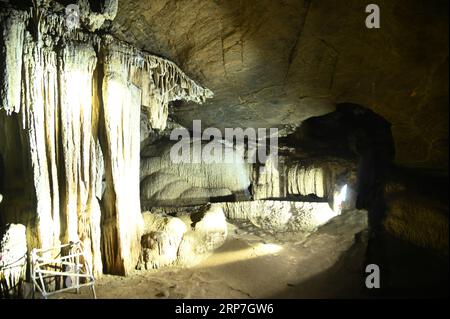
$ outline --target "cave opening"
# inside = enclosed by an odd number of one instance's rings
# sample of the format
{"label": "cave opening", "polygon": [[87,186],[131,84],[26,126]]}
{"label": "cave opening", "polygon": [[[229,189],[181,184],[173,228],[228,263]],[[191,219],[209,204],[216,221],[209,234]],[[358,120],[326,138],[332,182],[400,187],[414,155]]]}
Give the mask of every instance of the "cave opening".
{"label": "cave opening", "polygon": [[[442,14],[446,2],[438,2],[425,8],[420,0],[413,0],[402,7],[382,1],[379,6],[393,28],[386,30],[365,30],[361,0],[345,8],[327,0],[320,4],[309,1],[193,1],[47,0],[17,1],[1,0],[0,13],[0,298],[92,298],[90,292],[73,285],[95,283],[98,298],[356,298],[445,296],[448,279],[448,109],[448,51],[448,39],[443,40],[449,17]],[[407,28],[412,16],[418,18],[418,27]],[[368,273],[381,271],[381,279]],[[76,293],[58,291],[73,288]]]}

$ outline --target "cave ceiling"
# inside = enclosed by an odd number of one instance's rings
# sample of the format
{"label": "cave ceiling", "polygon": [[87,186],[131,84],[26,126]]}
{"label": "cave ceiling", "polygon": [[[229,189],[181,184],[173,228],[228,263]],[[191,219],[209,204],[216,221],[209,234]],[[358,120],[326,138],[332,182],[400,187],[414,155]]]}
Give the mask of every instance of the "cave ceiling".
{"label": "cave ceiling", "polygon": [[229,0],[225,1],[187,0],[129,0],[120,2],[118,15],[112,28],[115,35],[140,47],[173,60],[191,76],[214,91],[215,97],[204,105],[186,104],[175,106],[175,120],[189,127],[194,119],[201,119],[203,127],[282,127],[299,124],[306,118],[334,111],[333,103],[351,101],[367,106],[391,122],[397,149],[397,162],[416,167],[448,168],[448,1],[439,1],[441,6],[429,6],[426,1],[378,1],[381,11],[381,29],[366,29],[364,22],[366,1],[356,0],[342,2],[331,0],[315,1],[283,0]]}
{"label": "cave ceiling", "polygon": [[[189,128],[194,120],[201,120],[203,128],[210,126],[222,129],[229,127],[281,128],[284,134],[291,132],[306,119],[333,111],[337,102],[352,102],[367,106],[391,122],[396,146],[396,162],[402,165],[448,172],[448,0],[434,0],[433,7],[426,0],[381,0],[377,2],[381,12],[381,29],[367,29],[365,25],[367,1],[359,0],[342,1],[320,0],[120,0],[117,18],[112,22],[111,31],[116,37],[175,62],[193,79],[212,90],[216,96],[202,105],[186,102],[174,104],[173,116],[176,121]],[[90,0],[92,10],[98,10],[98,1]],[[58,0],[65,5],[74,1]],[[30,0],[16,0],[28,4]]]}

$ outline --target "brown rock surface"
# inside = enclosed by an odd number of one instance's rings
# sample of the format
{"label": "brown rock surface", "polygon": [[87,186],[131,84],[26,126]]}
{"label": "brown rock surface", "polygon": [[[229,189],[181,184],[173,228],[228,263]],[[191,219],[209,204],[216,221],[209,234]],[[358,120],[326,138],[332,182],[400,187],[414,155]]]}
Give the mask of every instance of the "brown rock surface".
{"label": "brown rock surface", "polygon": [[365,24],[367,1],[357,0],[342,2],[331,0],[318,1],[278,0],[221,1],[189,0],[120,1],[118,15],[114,23],[114,34],[141,47],[174,60],[190,75],[215,92],[215,97],[204,106],[190,105],[177,109],[176,118],[184,125],[192,124],[192,119],[201,119],[204,125],[219,127],[268,127],[298,124],[306,118],[334,110],[331,102],[351,101],[371,108],[391,122],[397,149],[397,162],[408,166],[448,170],[448,2],[444,0],[434,1],[434,5],[422,0],[402,1],[381,0],[377,2],[381,10],[381,29],[366,29]]}

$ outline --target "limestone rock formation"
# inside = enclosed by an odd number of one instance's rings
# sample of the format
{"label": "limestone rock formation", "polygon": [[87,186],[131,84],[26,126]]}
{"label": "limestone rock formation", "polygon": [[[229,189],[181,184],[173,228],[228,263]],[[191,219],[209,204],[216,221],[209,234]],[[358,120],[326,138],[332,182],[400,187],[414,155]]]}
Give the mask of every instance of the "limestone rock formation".
{"label": "limestone rock formation", "polygon": [[11,297],[17,297],[20,292],[20,286],[26,277],[27,253],[26,231],[25,226],[18,224],[8,224],[5,233],[2,235],[0,243],[0,297],[6,298]]}
{"label": "limestone rock formation", "polygon": [[328,203],[310,202],[304,202],[264,200],[258,200],[255,201],[227,203],[213,204],[222,207],[227,217],[231,220],[247,220],[259,228],[270,231],[273,233],[296,233],[297,238],[304,238],[316,231],[318,227],[324,224],[341,213],[332,210]]}
{"label": "limestone rock formation", "polygon": [[443,255],[448,255],[449,249],[449,222],[445,207],[436,207],[434,202],[420,196],[411,197],[405,194],[392,198],[389,202],[389,211],[385,223],[386,229],[392,234],[402,239],[413,243],[419,246],[431,249]]}
{"label": "limestone rock formation", "polygon": [[105,21],[110,21],[114,20],[117,14],[119,1],[117,0],[106,0],[100,1],[101,12],[93,12],[90,8],[90,3],[85,0],[80,0],[79,4],[81,8],[80,13],[83,15],[79,18],[82,18],[83,22],[90,31],[95,31],[102,27]]}
{"label": "limestone rock formation", "polygon": [[318,156],[312,155],[297,159],[295,153],[288,153],[278,157],[276,165],[269,159],[263,167],[257,167],[253,169],[252,179],[253,193],[254,199],[290,198],[315,199],[312,201],[323,200],[327,200],[333,206],[343,186],[348,185],[348,195],[347,208],[354,208],[354,203],[351,194],[354,190],[356,182],[356,161],[352,159],[348,159],[326,156]]}
{"label": "limestone rock formation", "polygon": [[224,243],[227,237],[227,222],[223,211],[220,206],[215,206],[208,209],[202,209],[192,214],[180,213],[175,217],[167,215],[159,215],[154,213],[148,212],[143,213],[145,226],[144,234],[141,242],[142,248],[137,269],[152,269],[161,268],[165,266],[175,266],[188,267],[196,265],[207,257]]}
{"label": "limestone rock formation", "polygon": [[164,216],[149,212],[143,212],[144,224],[144,234],[141,241],[141,253],[138,264],[138,269],[156,269],[175,264],[178,258],[178,252],[180,244],[184,236],[188,229],[186,225],[178,218],[170,216]]}
{"label": "limestone rock formation", "polygon": [[28,15],[24,12],[15,11],[11,12],[1,12],[0,14],[2,23],[3,35],[0,39],[0,50],[1,48],[3,58],[0,63],[1,65],[1,77],[4,79],[3,84],[0,89],[1,95],[1,105],[6,109],[8,113],[16,112],[20,109],[21,91],[22,52],[24,43],[24,38],[25,20]]}
{"label": "limestone rock formation", "polygon": [[[3,292],[17,286],[23,278],[27,260],[22,257],[33,248],[47,248],[71,241],[81,241],[96,278],[105,273],[126,275],[135,269],[152,269],[173,266],[190,267],[198,264],[224,243],[228,235],[227,221],[243,222],[282,241],[292,239],[303,244],[308,237],[314,248],[330,253],[330,242],[339,241],[334,247],[345,251],[353,241],[353,235],[367,227],[366,212],[354,210],[358,154],[348,154],[349,139],[358,133],[356,122],[341,121],[343,113],[333,111],[340,102],[354,102],[368,107],[391,128],[396,146],[396,164],[431,169],[448,175],[448,39],[448,21],[446,0],[438,0],[431,9],[421,0],[411,0],[405,3],[381,0],[383,31],[364,28],[365,1],[355,0],[345,6],[332,0],[248,0],[244,1],[170,0],[74,0],[70,7],[65,0],[0,1],[0,230],[8,225],[0,247],[0,287]],[[386,188],[388,212],[385,228],[400,238],[448,255],[448,206],[428,199],[421,191],[409,194],[408,185],[390,183]],[[202,125],[222,134],[225,128],[278,128],[282,141],[265,161],[251,164],[250,137],[244,146],[225,139],[196,141],[193,120],[202,120]],[[328,133],[308,123],[327,113],[320,122],[332,125]],[[169,134],[184,129],[186,139],[176,140]],[[359,125],[377,135],[377,130],[361,121]],[[180,152],[187,152],[188,161],[178,163]],[[303,142],[310,132],[310,150]],[[326,143],[318,143],[315,137],[321,135]],[[214,89],[214,93],[190,77]],[[333,262],[341,255],[332,251]],[[255,144],[265,144],[261,137]]]}
{"label": "limestone rock formation", "polygon": [[[384,225],[388,232],[397,237],[421,247],[429,249],[441,255],[448,256],[449,250],[449,231],[448,208],[448,196],[446,190],[439,190],[440,186],[435,180],[432,185],[425,181],[421,181],[421,185],[416,185],[406,178],[397,179],[389,180],[385,188],[387,207],[387,214]],[[442,191],[442,195],[438,194]]]}
{"label": "limestone rock formation", "polygon": [[227,223],[222,207],[213,206],[205,212],[200,211],[194,214],[186,215],[181,215],[180,218],[191,228],[184,236],[179,248],[179,265],[184,266],[191,266],[195,265],[208,256],[216,249],[220,247],[225,241],[227,237]]}
{"label": "limestone rock formation", "polygon": [[[192,140],[174,142],[163,139],[153,146],[147,147],[141,154],[141,201],[148,206],[185,206],[206,203],[215,198],[232,197],[243,198],[249,196],[248,191],[250,184],[250,167],[238,150],[219,141],[214,142],[227,154],[236,160],[228,163],[224,155],[211,152],[210,162],[205,161],[204,153],[211,149],[212,144],[199,144],[198,148]],[[171,156],[171,150],[182,148],[189,153],[190,162],[175,163]]]}
{"label": "limestone rock formation", "polygon": [[[168,102],[183,99],[200,103],[212,96],[212,92],[191,80],[173,63],[135,48],[108,35],[91,33],[102,24],[94,21],[88,26],[71,29],[67,22],[64,8],[56,2],[37,1],[31,13],[1,5],[0,14],[0,60],[2,64],[0,79],[1,98],[0,103],[1,121],[0,146],[7,184],[3,194],[6,199],[0,210],[6,224],[20,218],[27,226],[28,249],[52,247],[62,242],[82,240],[95,275],[100,275],[104,269],[109,273],[126,274],[135,267],[139,254],[143,224],[140,207],[139,188],[140,148],[140,114],[143,106],[153,128],[164,128],[166,124]],[[117,1],[106,1],[101,14],[104,19],[112,19],[117,11]]]}

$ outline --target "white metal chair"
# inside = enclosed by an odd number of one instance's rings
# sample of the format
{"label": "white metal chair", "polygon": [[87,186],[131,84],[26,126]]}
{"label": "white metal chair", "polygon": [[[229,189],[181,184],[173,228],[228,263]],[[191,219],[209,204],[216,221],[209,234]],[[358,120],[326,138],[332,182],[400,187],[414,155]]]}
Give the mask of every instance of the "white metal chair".
{"label": "white metal chair", "polygon": [[[51,295],[75,289],[78,294],[80,288],[86,286],[90,286],[94,297],[96,300],[95,281],[90,265],[84,255],[84,250],[81,242],[71,242],[67,244],[45,249],[33,249],[31,253],[31,274],[33,297],[34,299],[36,290],[38,290],[46,300]],[[58,252],[54,258],[50,256],[55,256],[55,252]]]}

